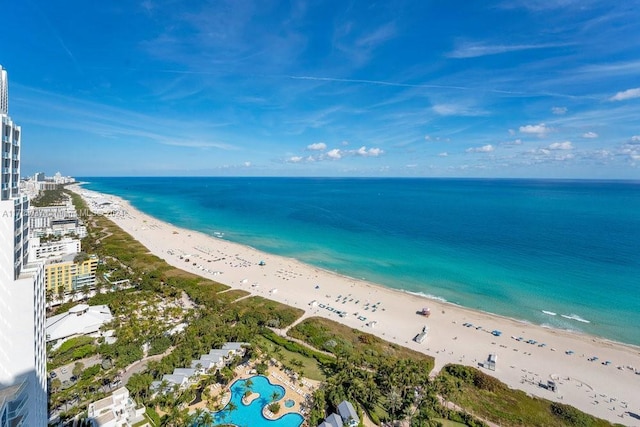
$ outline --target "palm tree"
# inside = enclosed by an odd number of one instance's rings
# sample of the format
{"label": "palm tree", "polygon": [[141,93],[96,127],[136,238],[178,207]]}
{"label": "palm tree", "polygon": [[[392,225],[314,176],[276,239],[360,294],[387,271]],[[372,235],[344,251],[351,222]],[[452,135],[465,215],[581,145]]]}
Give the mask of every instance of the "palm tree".
{"label": "palm tree", "polygon": [[231,401],[227,404],[226,409],[229,413],[230,413],[238,409],[237,405],[232,401]]}
{"label": "palm tree", "polygon": [[205,411],[202,417],[202,425],[205,426],[209,426],[213,423],[214,419],[212,415],[209,411]]}
{"label": "palm tree", "polygon": [[85,300],[88,298],[90,291],[89,285],[87,284],[86,284],[82,286],[80,291],[81,293],[82,298]]}
{"label": "palm tree", "polygon": [[390,413],[395,417],[402,406],[402,397],[398,391],[394,387],[391,391],[387,397],[387,406]]}
{"label": "palm tree", "polygon": [[75,298],[79,291],[77,288],[72,288],[70,292],[71,297],[71,301],[75,301],[76,298]]}
{"label": "palm tree", "polygon": [[161,426],[172,427],[178,427],[183,425],[183,415],[177,407],[178,406],[174,406],[163,418],[161,422]]}
{"label": "palm tree", "polygon": [[276,391],[274,391],[271,396],[272,400],[272,402],[273,402],[277,401],[280,397],[280,394]]}
{"label": "palm tree", "polygon": [[96,292],[97,294],[101,294],[101,292],[105,285],[101,280],[96,280],[95,286]]}
{"label": "palm tree", "polygon": [[204,410],[201,408],[197,408],[194,413],[190,417],[188,422],[189,424],[194,426],[201,427],[207,426],[208,425],[203,422],[202,418],[204,414]]}
{"label": "palm tree", "polygon": [[45,292],[45,296],[46,306],[47,312],[50,312],[51,308],[51,304],[53,299],[54,292],[52,288],[47,288]]}
{"label": "palm tree", "polygon": [[198,374],[199,376],[202,371],[203,366],[200,362],[196,364],[195,368],[197,373],[198,373],[197,376]]}

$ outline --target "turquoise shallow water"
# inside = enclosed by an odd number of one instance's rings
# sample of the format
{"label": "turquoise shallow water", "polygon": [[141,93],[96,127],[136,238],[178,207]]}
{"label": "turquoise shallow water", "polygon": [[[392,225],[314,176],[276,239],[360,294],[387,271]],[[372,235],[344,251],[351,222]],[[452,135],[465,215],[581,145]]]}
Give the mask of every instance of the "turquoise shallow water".
{"label": "turquoise shallow water", "polygon": [[580,331],[640,346],[640,337],[635,326],[640,322],[640,182],[613,182],[514,180],[254,178],[84,178],[88,188],[124,197],[139,209],[164,221],[211,234],[221,232],[225,238],[351,276],[363,278],[391,287],[442,299],[461,305],[540,324]]}

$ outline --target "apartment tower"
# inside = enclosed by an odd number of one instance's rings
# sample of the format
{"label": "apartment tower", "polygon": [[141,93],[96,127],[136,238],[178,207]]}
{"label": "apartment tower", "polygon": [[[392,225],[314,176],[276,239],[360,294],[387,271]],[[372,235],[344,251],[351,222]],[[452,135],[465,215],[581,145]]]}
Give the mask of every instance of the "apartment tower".
{"label": "apartment tower", "polygon": [[8,73],[0,65],[0,131],[1,135],[0,202],[0,427],[17,426],[47,426],[47,389],[46,372],[44,271],[42,263],[28,263],[28,220],[29,200],[19,191],[20,169],[21,128],[13,122],[9,115],[8,104]]}

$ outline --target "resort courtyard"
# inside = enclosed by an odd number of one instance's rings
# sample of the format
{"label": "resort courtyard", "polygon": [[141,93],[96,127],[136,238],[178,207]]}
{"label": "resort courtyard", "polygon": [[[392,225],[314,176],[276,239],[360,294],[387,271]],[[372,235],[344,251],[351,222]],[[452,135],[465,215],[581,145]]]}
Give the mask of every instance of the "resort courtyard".
{"label": "resort courtyard", "polygon": [[[243,363],[234,370],[237,376],[227,387],[222,387],[218,384],[212,385],[210,401],[219,403],[220,411],[211,411],[212,406],[205,399],[189,407],[190,412],[202,412],[201,425],[217,426],[222,425],[234,425],[240,427],[300,427],[304,421],[303,415],[305,411],[307,401],[311,396],[315,381],[295,377],[272,364],[265,375],[257,375],[255,370]],[[276,414],[270,410],[275,408],[270,405],[275,405],[277,409]]]}

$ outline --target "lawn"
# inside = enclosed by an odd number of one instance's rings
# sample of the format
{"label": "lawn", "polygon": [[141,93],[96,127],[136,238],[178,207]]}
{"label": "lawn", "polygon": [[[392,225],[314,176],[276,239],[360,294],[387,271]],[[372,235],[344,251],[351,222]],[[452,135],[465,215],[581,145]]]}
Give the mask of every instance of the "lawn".
{"label": "lawn", "polygon": [[290,351],[283,347],[269,340],[262,336],[256,337],[256,342],[261,348],[265,348],[272,353],[278,353],[277,360],[289,362],[293,359],[299,360],[302,364],[302,368],[293,368],[297,371],[300,372],[303,376],[313,380],[324,381],[326,378],[318,362],[314,358],[302,355],[302,354]]}

